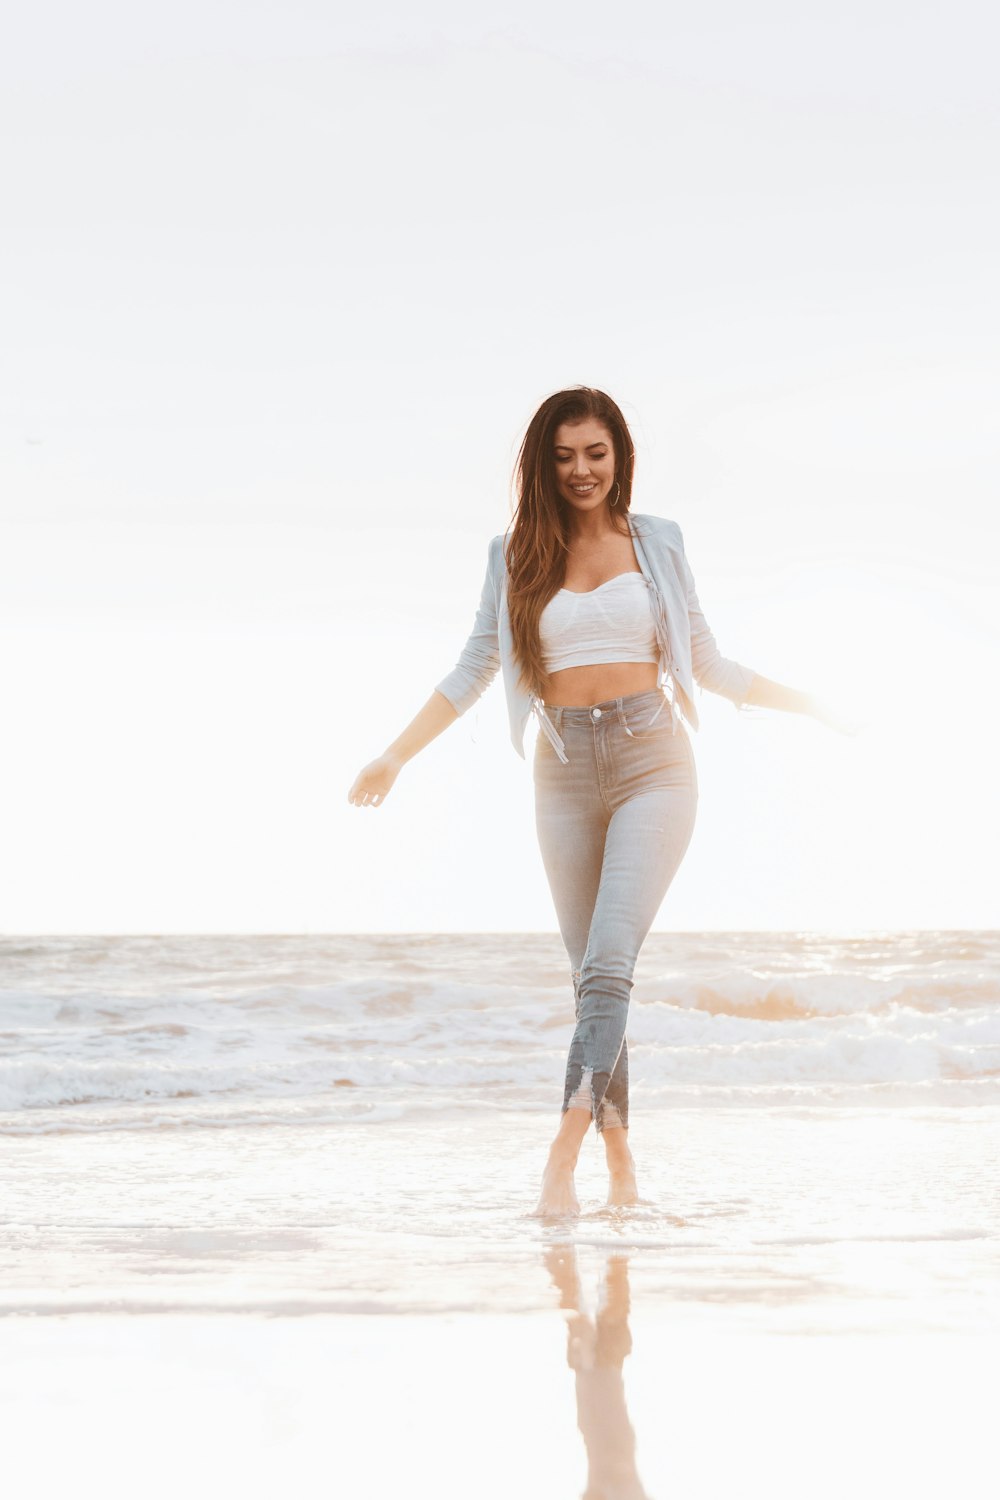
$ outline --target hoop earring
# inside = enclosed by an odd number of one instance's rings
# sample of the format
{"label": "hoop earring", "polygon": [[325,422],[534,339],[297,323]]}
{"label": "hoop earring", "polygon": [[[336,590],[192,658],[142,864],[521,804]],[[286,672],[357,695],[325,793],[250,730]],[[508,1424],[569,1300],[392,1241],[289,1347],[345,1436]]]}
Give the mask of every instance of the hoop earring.
{"label": "hoop earring", "polygon": [[619,481],[616,480],[616,497],[611,503],[611,508],[614,508],[619,502],[621,493]]}

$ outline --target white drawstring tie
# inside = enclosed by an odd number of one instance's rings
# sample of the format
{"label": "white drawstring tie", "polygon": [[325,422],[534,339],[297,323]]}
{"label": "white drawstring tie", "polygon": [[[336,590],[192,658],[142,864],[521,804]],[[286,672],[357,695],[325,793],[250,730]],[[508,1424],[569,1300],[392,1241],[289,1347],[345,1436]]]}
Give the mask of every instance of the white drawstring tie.
{"label": "white drawstring tie", "polygon": [[566,755],[563,741],[553,725],[540,698],[534,696],[532,700],[532,709],[536,716],[540,726],[544,731],[560,760],[564,764],[568,764],[568,756]]}

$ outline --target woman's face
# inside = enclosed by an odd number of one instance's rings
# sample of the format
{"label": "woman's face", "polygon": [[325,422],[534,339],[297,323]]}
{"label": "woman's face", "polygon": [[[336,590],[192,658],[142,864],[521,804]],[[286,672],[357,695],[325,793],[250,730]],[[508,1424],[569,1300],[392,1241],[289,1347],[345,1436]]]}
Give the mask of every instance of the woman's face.
{"label": "woman's face", "polygon": [[596,419],[588,418],[577,423],[562,423],[555,431],[554,459],[559,493],[563,500],[576,512],[590,512],[603,506],[615,487],[615,455],[611,435],[607,427]]}

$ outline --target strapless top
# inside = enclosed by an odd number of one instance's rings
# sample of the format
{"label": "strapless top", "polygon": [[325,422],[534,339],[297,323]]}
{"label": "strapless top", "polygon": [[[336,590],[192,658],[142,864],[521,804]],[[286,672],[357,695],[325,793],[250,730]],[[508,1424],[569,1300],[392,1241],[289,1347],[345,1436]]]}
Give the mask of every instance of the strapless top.
{"label": "strapless top", "polygon": [[547,673],[551,673],[574,666],[623,662],[659,662],[657,638],[647,579],[642,572],[632,571],[617,575],[595,589],[583,593],[562,589],[547,603],[539,622],[542,651]]}

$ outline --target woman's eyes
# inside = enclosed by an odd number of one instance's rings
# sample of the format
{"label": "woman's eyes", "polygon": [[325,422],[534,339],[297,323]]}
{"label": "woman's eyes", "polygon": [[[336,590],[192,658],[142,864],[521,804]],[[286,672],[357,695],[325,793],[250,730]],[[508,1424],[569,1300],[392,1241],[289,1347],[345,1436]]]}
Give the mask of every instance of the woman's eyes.
{"label": "woman's eyes", "polygon": [[[573,457],[572,455],[556,454],[556,461],[560,463],[571,462]],[[589,454],[589,457],[595,460],[600,460],[607,456],[606,451],[602,452]]]}

